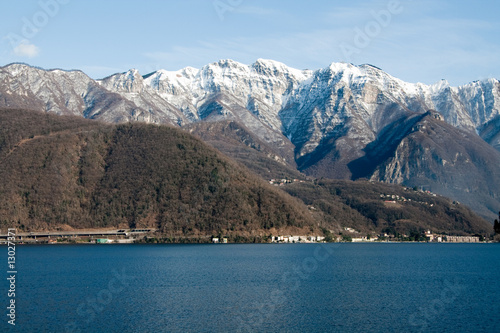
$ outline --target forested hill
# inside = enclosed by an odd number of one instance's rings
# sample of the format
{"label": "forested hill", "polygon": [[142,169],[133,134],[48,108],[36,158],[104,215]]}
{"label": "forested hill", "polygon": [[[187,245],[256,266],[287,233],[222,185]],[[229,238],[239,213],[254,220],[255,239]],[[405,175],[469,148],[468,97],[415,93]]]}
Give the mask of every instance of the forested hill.
{"label": "forested hill", "polygon": [[[326,230],[337,233],[347,226],[368,233],[393,230],[401,233],[428,229],[453,233],[488,233],[488,224],[465,207],[456,205],[446,198],[421,198],[416,194],[404,194],[401,187],[378,183],[343,181],[308,181],[276,188],[240,164],[183,130],[164,125],[149,125],[138,123],[112,125],[70,116],[58,116],[32,111],[4,109],[0,111],[0,221],[2,229],[14,226],[25,231],[99,227],[130,228],[155,227],[164,235],[180,237],[202,237],[217,234],[248,238],[273,234],[320,234]],[[414,203],[387,204],[381,194],[413,197]]]}
{"label": "forested hill", "polygon": [[73,117],[64,117],[19,110],[1,110],[0,115],[0,220],[4,226],[13,224],[24,230],[49,229],[68,225],[74,228],[95,227],[156,227],[165,233],[176,235],[200,235],[223,231],[248,235],[271,229],[301,228],[314,229],[316,224],[304,204],[272,186],[209,146],[187,133],[173,127],[139,124],[109,125]]}

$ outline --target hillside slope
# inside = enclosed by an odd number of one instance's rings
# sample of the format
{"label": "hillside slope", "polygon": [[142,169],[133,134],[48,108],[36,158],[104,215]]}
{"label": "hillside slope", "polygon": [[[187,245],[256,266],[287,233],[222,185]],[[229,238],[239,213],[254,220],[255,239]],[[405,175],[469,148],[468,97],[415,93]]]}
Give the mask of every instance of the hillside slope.
{"label": "hillside slope", "polygon": [[[365,232],[396,231],[400,233],[427,229],[457,233],[488,233],[488,224],[465,208],[452,204],[446,199],[430,199],[429,205],[415,204],[399,209],[397,214],[378,197],[382,193],[396,193],[394,185],[378,183],[340,181],[336,183],[304,181],[280,187],[272,186],[249,170],[187,132],[173,127],[136,123],[112,125],[70,116],[57,116],[39,112],[8,109],[0,109],[0,223],[2,228],[15,226],[22,230],[40,230],[55,229],[69,226],[75,228],[104,227],[127,228],[155,227],[164,235],[176,237],[203,237],[220,234],[248,239],[273,234],[320,234],[325,230],[335,233],[341,232],[343,227],[354,227]],[[232,123],[213,123],[231,139],[225,141],[241,155],[247,154],[237,143],[243,139],[254,153],[240,160],[250,165],[252,158],[262,162],[260,171],[273,166],[272,152],[262,145],[258,152],[258,141],[247,135],[235,135],[234,131],[245,133],[244,129]],[[289,167],[281,164],[286,174]]]}
{"label": "hillside slope", "polygon": [[493,231],[490,224],[476,215],[466,206],[447,198],[424,192],[396,184],[387,184],[370,181],[321,180],[314,183],[299,183],[286,186],[284,190],[325,214],[325,219],[331,223],[341,225],[342,229],[346,227],[353,228],[364,235],[372,232],[394,234],[406,234],[428,230],[438,233],[457,234],[476,234],[489,235]]}
{"label": "hillside slope", "polygon": [[111,125],[69,117],[58,117],[40,113],[15,110],[1,110],[0,118],[0,220],[4,226],[13,224],[25,230],[47,229],[67,225],[77,228],[88,227],[155,227],[169,235],[204,235],[222,232],[248,235],[259,234],[264,230],[306,227],[308,231],[315,230],[317,224],[302,203],[270,185],[212,148],[185,132],[171,127],[141,124]]}
{"label": "hillside slope", "polygon": [[475,212],[491,221],[497,216],[493,213],[500,209],[500,170],[500,153],[473,133],[465,132],[454,127],[443,121],[439,114],[431,111],[417,118],[416,122],[409,121],[409,126],[402,125],[388,132],[400,134],[397,136],[380,136],[377,141],[366,149],[368,159],[372,161],[375,170],[364,176],[373,180],[393,183],[404,184],[411,187],[416,186],[450,197],[473,208]]}
{"label": "hillside slope", "polygon": [[[218,122],[201,122],[192,124],[184,127],[185,130],[201,139],[233,159],[244,165],[252,171],[267,180],[284,178],[291,179],[299,178],[303,179],[306,177],[298,171],[292,154],[283,154],[283,150],[279,150],[274,147],[269,145],[261,140],[243,125],[234,121],[220,121]],[[294,147],[288,147],[291,151]]]}
{"label": "hillside slope", "polygon": [[[442,141],[441,146],[448,146],[459,152],[461,142],[477,141],[466,148],[468,155],[480,155],[486,151],[493,156],[490,160],[500,159],[500,81],[493,79],[478,81],[459,87],[452,87],[444,80],[432,85],[404,82],[374,66],[336,63],[318,70],[296,70],[276,61],[260,59],[249,66],[230,60],[220,60],[197,69],[189,67],[174,72],[161,70],[142,76],[137,70],[114,74],[101,80],[93,80],[80,71],[46,70],[23,64],[11,64],[0,68],[0,106],[34,109],[57,114],[68,114],[115,123],[136,121],[185,127],[230,156],[237,158],[265,178],[270,165],[267,158],[263,160],[244,142],[239,148],[235,143],[240,139],[224,142],[228,130],[212,123],[227,122],[237,124],[247,136],[276,160],[273,178],[287,172],[282,166],[291,167],[311,177],[326,177],[336,179],[357,179],[361,174],[384,182],[397,182],[405,178],[405,183],[424,187],[432,183],[433,174],[442,181],[432,186],[433,191],[467,203],[477,212],[491,220],[500,208],[498,193],[500,173],[491,165],[474,164],[473,175],[461,173],[460,177],[479,177],[478,187],[473,189],[446,176],[451,164],[441,165],[434,163],[431,170],[425,168],[429,163],[419,163],[417,154],[408,155],[409,160],[399,160],[400,154],[393,155],[391,164],[412,165],[412,171],[405,174],[410,178],[391,176],[390,172],[383,171],[387,166],[381,156],[374,158],[374,151],[384,150],[384,159],[395,151],[375,147],[386,142],[391,145],[403,139],[400,132],[408,134],[407,126],[433,109],[453,130],[433,133],[421,132],[419,141]],[[454,164],[457,170],[468,170],[466,159],[458,159]],[[370,160],[369,171],[359,167],[366,159]],[[256,163],[248,164],[242,151],[251,156]],[[494,177],[485,177],[493,171]]]}

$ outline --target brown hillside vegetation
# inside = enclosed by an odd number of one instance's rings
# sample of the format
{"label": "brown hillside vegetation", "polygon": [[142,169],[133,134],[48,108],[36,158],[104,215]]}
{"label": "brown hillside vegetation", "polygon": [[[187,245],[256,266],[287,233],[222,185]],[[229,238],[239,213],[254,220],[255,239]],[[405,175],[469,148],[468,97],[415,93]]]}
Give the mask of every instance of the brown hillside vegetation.
{"label": "brown hillside vegetation", "polygon": [[[344,227],[352,227],[366,233],[386,231],[403,233],[427,229],[458,234],[465,233],[490,233],[487,223],[463,206],[454,204],[448,199],[405,190],[400,186],[358,181],[321,181],[290,184],[283,187],[288,193],[271,185],[244,167],[185,131],[170,127],[135,123],[131,124],[111,125],[69,116],[56,116],[31,111],[0,109],[0,223],[2,228],[15,226],[21,230],[29,231],[60,228],[143,227],[155,227],[166,237],[200,237],[222,234],[235,238],[242,236],[246,240],[271,234],[319,234],[323,229],[337,233]],[[405,196],[413,201],[389,205],[381,198],[381,194]],[[259,157],[260,165],[270,168],[268,152],[262,153],[251,147]],[[245,150],[238,150],[239,157]]]}
{"label": "brown hillside vegetation", "polygon": [[0,114],[1,127],[0,132],[0,220],[4,226],[14,224],[25,230],[53,228],[65,224],[76,228],[91,227],[156,227],[166,234],[177,235],[203,235],[217,233],[259,234],[262,230],[290,228],[305,228],[314,231],[316,225],[303,203],[276,189],[220,153],[187,133],[172,127],[140,124],[110,125],[68,117],[52,116],[40,113],[16,110],[2,110]]}
{"label": "brown hillside vegetation", "polygon": [[454,234],[476,234],[491,235],[491,225],[471,211],[468,207],[444,197],[426,193],[399,185],[392,185],[375,182],[365,181],[319,180],[315,184],[307,183],[293,184],[285,188],[287,192],[324,213],[331,223],[337,223],[344,227],[352,227],[365,233],[372,231],[394,234],[396,232],[402,234],[412,231],[421,232],[428,230],[439,233]]}
{"label": "brown hillside vegetation", "polygon": [[[253,172],[266,179],[299,178],[303,179],[306,177],[298,171],[292,154],[286,154],[286,149],[274,149],[268,144],[259,139],[244,126],[234,121],[221,121],[217,122],[202,122],[191,124],[185,127],[188,132],[193,134],[234,160],[244,165]],[[289,142],[290,150],[294,151],[292,146]]]}

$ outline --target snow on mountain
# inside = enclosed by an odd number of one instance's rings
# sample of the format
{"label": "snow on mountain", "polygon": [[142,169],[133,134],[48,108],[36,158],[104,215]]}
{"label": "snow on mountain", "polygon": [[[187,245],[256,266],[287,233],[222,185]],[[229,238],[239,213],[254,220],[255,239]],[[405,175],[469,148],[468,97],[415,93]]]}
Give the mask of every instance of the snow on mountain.
{"label": "snow on mountain", "polygon": [[500,116],[500,84],[498,80],[490,79],[455,88],[443,80],[433,85],[415,84],[402,81],[371,65],[356,66],[344,63],[333,63],[328,67],[314,71],[293,69],[277,61],[258,59],[254,64],[246,65],[230,60],[221,60],[198,69],[189,67],[176,71],[159,70],[144,76],[134,69],[95,81],[79,71],[44,70],[21,64],[13,64],[0,68],[0,103],[9,106],[28,106],[60,114],[73,114],[110,121],[138,121],[184,125],[194,122],[227,119],[240,121],[267,143],[279,144],[288,139],[295,145],[297,158],[311,154],[327,140],[340,140],[336,146],[359,150],[372,141],[390,124],[408,114],[425,112],[430,109],[438,111],[448,123],[459,128],[483,134],[495,142],[499,130],[490,125]]}
{"label": "snow on mountain", "polygon": [[142,110],[142,121],[150,123],[167,123],[181,125],[186,122],[186,117],[182,112],[162,98],[146,85],[144,79],[137,70],[133,69],[125,73],[115,74],[99,81],[100,86],[110,91],[118,94],[135,105]]}
{"label": "snow on mountain", "polygon": [[0,68],[0,106],[15,108],[21,108],[39,110],[62,115],[75,115],[93,119],[99,119],[110,122],[141,121],[148,121],[148,115],[133,103],[129,102],[118,94],[105,89],[98,83],[80,71],[45,70],[22,64],[12,64]]}
{"label": "snow on mountain", "polygon": [[500,82],[494,78],[481,81],[477,81],[458,88],[455,90],[458,97],[467,111],[474,125],[478,128],[494,119],[496,117],[500,116]]}
{"label": "snow on mountain", "polygon": [[18,96],[20,97],[11,99],[13,103],[28,103],[29,99],[36,98],[36,102],[42,110],[59,114],[79,114],[79,111],[85,108],[82,97],[87,91],[90,86],[95,85],[95,82],[80,71],[69,71],[55,70],[47,71],[22,64],[14,64],[0,69],[1,95]]}
{"label": "snow on mountain", "polygon": [[[295,89],[298,83],[307,78],[308,72],[290,69],[283,64],[274,61],[260,60],[249,66],[230,60],[224,60],[205,66],[199,70],[189,67],[179,71],[171,72],[160,70],[148,76],[145,80],[145,84],[156,91],[161,97],[180,108],[186,114],[192,115],[193,122],[202,119],[209,115],[198,112],[217,95],[230,95],[238,105],[250,111],[260,120],[273,129],[279,130],[281,126],[277,115],[281,108],[282,98],[287,96],[286,91]],[[227,115],[233,115],[232,110],[227,110]]]}
{"label": "snow on mountain", "polygon": [[281,131],[282,126],[279,114],[285,99],[289,97],[289,93],[295,91],[298,87],[299,83],[305,80],[311,75],[310,71],[301,71],[289,68],[283,64],[275,61],[258,59],[254,64],[249,66],[230,60],[223,60],[205,66],[199,70],[190,67],[174,72],[161,70],[147,76],[144,83],[165,100],[174,105],[192,122],[203,120],[235,119],[241,121],[255,133],[267,142],[283,146],[286,140]]}
{"label": "snow on mountain", "polygon": [[[0,107],[34,109],[59,114],[69,114],[112,122],[136,121],[184,126],[195,123],[224,120],[239,124],[272,152],[273,159],[289,166],[296,165],[299,170],[315,176],[350,179],[360,177],[399,182],[403,179],[430,184],[433,180],[438,187],[440,177],[447,182],[445,166],[450,160],[445,151],[461,151],[456,142],[461,134],[464,138],[480,136],[483,140],[470,141],[468,156],[478,156],[477,172],[471,177],[481,179],[476,188],[463,180],[463,186],[452,191],[491,192],[492,207],[498,204],[497,194],[484,187],[491,171],[480,163],[495,150],[480,145],[485,141],[500,152],[500,81],[493,79],[478,81],[459,87],[451,87],[445,79],[432,85],[405,82],[372,65],[355,65],[344,63],[333,63],[329,66],[315,71],[293,69],[277,61],[260,59],[249,66],[232,60],[221,60],[198,69],[188,67],[175,71],[160,70],[143,76],[135,68],[97,81],[93,80],[80,71],[45,70],[22,64],[12,64],[0,68]],[[438,122],[417,123],[425,114],[428,119],[439,119],[455,127],[452,136],[450,126],[416,136],[412,134],[424,127],[441,127]],[[425,152],[421,155],[438,162],[429,164],[426,170],[420,170],[417,154],[409,155],[404,147],[413,145]],[[420,138],[416,144],[410,136]],[[439,113],[427,114],[430,109]]]}

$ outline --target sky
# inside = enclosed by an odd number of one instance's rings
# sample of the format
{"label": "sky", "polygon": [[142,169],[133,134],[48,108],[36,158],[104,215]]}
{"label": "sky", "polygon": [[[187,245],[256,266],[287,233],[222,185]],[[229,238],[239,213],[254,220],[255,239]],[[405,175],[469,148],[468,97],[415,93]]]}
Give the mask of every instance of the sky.
{"label": "sky", "polygon": [[276,60],[296,69],[317,69],[326,67],[333,62],[345,62],[357,65],[372,64],[405,81],[432,84],[444,78],[454,86],[488,78],[500,78],[500,2],[496,0],[471,1],[457,0],[353,0],[349,1],[327,0],[294,1],[290,0],[119,0],[22,0],[24,1],[0,1],[0,67],[16,61],[44,68],[80,69],[92,78],[97,79],[133,68],[138,69],[143,75],[160,69],[177,70],[189,66],[198,68],[221,59],[231,59],[246,64],[252,64],[259,58]]}

